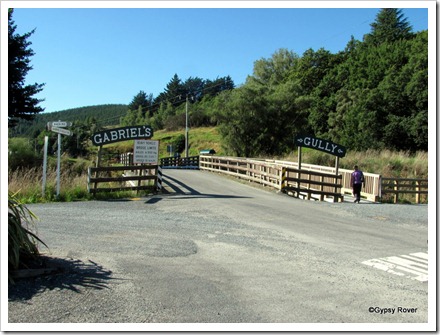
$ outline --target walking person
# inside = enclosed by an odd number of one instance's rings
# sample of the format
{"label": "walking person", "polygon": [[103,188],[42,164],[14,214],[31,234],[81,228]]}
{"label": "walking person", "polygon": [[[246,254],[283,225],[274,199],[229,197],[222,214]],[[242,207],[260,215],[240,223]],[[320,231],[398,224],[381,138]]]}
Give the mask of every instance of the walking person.
{"label": "walking person", "polygon": [[363,173],[359,168],[357,165],[354,165],[354,170],[351,175],[350,186],[350,188],[351,186],[353,191],[353,195],[355,198],[354,202],[360,202],[361,190],[362,186],[366,187],[365,186],[365,182]]}

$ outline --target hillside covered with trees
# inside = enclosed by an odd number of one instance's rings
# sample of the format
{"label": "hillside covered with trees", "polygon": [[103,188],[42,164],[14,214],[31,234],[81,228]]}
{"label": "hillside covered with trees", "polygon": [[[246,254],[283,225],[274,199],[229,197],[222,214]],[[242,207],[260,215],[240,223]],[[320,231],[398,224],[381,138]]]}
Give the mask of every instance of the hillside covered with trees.
{"label": "hillside covered with trees", "polygon": [[201,95],[203,87],[195,85],[193,90],[185,90],[189,83],[204,83],[198,77],[182,83],[177,75],[172,79],[159,100],[153,100],[150,94],[143,104],[134,104],[139,95],[135,97],[126,116],[122,120],[123,124],[135,123],[152,125],[156,129],[174,129],[185,126],[186,95],[190,97],[189,102],[190,126],[219,126],[228,153],[240,156],[279,155],[286,154],[294,148],[294,136],[300,133],[307,133],[328,139],[346,146],[349,150],[384,149],[415,151],[419,150],[428,151],[428,31],[413,33],[410,24],[399,9],[381,9],[371,27],[371,32],[365,35],[362,41],[351,39],[343,51],[333,54],[322,48],[318,50],[309,49],[301,56],[287,49],[279,49],[268,59],[255,60],[253,72],[242,86],[235,88],[231,85],[222,86],[222,81],[227,82],[230,77],[217,80],[219,87],[213,94]]}
{"label": "hillside covered with trees", "polygon": [[74,122],[73,137],[68,140],[77,146],[76,154],[82,153],[79,143],[86,143],[86,136],[93,130],[118,124],[124,125],[149,124],[156,130],[164,129],[173,130],[185,127],[185,114],[188,107],[190,127],[215,126],[219,128],[227,154],[240,156],[277,155],[287,154],[293,150],[295,135],[306,133],[342,144],[349,150],[384,149],[411,151],[428,151],[428,31],[413,33],[410,24],[399,9],[381,9],[371,27],[371,31],[360,41],[353,38],[347,42],[345,49],[334,54],[322,48],[318,50],[309,49],[300,56],[290,49],[277,49],[270,58],[263,58],[255,61],[253,71],[244,84],[237,88],[229,76],[212,80],[193,77],[183,80],[176,74],[157,97],[143,91],[136,94],[128,105],[98,106],[102,112],[88,108],[60,112],[56,115],[40,114],[32,121],[20,121],[9,135],[16,136],[42,137],[36,128],[43,130],[46,122],[60,119]]}
{"label": "hillside covered with trees", "polygon": [[222,133],[230,150],[236,155],[245,156],[282,154],[292,149],[295,135],[299,133],[309,133],[342,144],[350,150],[382,149],[407,150],[428,150],[428,31],[423,31],[415,34],[411,32],[411,27],[398,9],[384,9],[379,12],[370,32],[361,42],[351,38],[344,51],[334,54],[324,49],[308,50],[300,57],[292,51],[281,49],[275,52],[271,59],[261,59],[255,62],[253,73],[243,86],[221,97],[222,103],[216,103],[220,107],[218,117]]}

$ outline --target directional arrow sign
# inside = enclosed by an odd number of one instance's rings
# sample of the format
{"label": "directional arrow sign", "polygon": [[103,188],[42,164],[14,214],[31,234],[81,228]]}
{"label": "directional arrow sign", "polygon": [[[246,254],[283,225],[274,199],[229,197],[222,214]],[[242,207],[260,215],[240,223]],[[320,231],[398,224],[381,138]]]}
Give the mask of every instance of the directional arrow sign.
{"label": "directional arrow sign", "polygon": [[52,127],[51,130],[51,131],[61,134],[65,135],[70,136],[72,135],[71,131],[63,128],[56,127]]}
{"label": "directional arrow sign", "polygon": [[53,121],[55,122],[50,122],[52,128],[53,127],[68,127],[72,126],[72,122],[58,121]]}
{"label": "directional arrow sign", "polygon": [[346,148],[341,145],[332,142],[328,140],[316,138],[311,136],[305,135],[298,135],[295,139],[296,145],[303,147],[311,148],[325,152],[336,156],[341,158],[345,156],[346,152]]}

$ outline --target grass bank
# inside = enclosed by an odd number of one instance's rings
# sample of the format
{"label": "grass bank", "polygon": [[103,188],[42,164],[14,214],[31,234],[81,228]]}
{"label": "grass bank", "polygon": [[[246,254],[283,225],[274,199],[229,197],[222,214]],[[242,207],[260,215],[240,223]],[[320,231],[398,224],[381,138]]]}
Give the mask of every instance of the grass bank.
{"label": "grass bank", "polygon": [[[379,174],[384,177],[405,178],[428,178],[428,152],[419,152],[413,153],[400,151],[382,150],[368,150],[366,151],[349,151],[345,157],[340,159],[340,168],[352,170],[354,165],[358,165],[364,172]],[[302,160],[304,163],[327,166],[335,166],[335,157],[326,153],[310,149],[304,148],[302,151]],[[294,152],[289,155],[279,158],[280,159],[298,162],[297,152]]]}
{"label": "grass bank", "polygon": [[[222,146],[222,139],[216,127],[200,127],[200,128],[189,129],[189,156],[197,156],[201,150],[208,149],[214,149],[218,155],[224,155],[224,150]],[[166,157],[170,155],[167,151],[167,146],[176,142],[180,136],[185,136],[185,130],[183,129],[173,131],[169,131],[163,130],[155,131],[152,140],[159,140],[159,158]],[[113,150],[119,152],[133,152],[134,141],[126,141],[107,146],[109,150]]]}

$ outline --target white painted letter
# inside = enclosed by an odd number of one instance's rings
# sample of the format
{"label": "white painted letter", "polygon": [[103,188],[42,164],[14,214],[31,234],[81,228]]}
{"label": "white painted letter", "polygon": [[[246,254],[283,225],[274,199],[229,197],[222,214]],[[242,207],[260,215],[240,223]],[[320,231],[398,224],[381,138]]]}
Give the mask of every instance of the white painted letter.
{"label": "white painted letter", "polygon": [[112,130],[110,133],[111,137],[112,142],[113,141],[116,141],[118,138],[117,134],[118,135],[117,131]]}
{"label": "white painted letter", "polygon": [[94,137],[94,142],[97,144],[101,144],[102,142],[101,134],[95,134]]}

